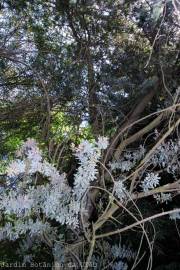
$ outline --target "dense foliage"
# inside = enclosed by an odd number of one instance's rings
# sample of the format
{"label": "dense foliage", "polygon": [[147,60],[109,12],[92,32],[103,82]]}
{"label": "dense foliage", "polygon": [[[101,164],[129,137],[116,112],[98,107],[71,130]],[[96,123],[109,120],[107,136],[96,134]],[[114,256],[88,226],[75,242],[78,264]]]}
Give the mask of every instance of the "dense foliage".
{"label": "dense foliage", "polygon": [[54,264],[55,269],[110,269],[114,270],[143,269],[180,269],[179,250],[179,228],[180,210],[179,199],[180,179],[179,153],[180,145],[179,137],[180,55],[179,41],[180,31],[180,4],[178,0],[53,0],[2,0],[0,4],[0,193],[0,267],[9,267],[18,262],[20,266],[32,267],[43,266],[50,270]]}

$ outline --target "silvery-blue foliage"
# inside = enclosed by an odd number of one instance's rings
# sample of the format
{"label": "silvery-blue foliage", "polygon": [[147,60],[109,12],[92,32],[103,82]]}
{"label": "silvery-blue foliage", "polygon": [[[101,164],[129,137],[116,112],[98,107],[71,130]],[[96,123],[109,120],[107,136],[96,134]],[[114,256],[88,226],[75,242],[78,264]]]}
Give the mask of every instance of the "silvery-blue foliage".
{"label": "silvery-blue foliage", "polygon": [[166,204],[170,201],[172,201],[172,197],[170,193],[162,193],[152,196],[156,199],[157,203],[166,203]]}
{"label": "silvery-blue foliage", "polygon": [[151,172],[152,173],[147,173],[145,178],[144,179],[141,183],[141,186],[144,192],[147,192],[152,189],[158,186],[159,185],[160,177],[159,178],[158,174]]}
{"label": "silvery-blue foliage", "polygon": [[170,213],[169,218],[172,220],[177,220],[178,219],[179,221],[180,217],[180,212],[176,212],[171,214]]}
{"label": "silvery-blue foliage", "polygon": [[139,160],[141,160],[144,155],[146,151],[144,147],[141,145],[140,145],[138,150],[130,151],[125,152],[119,160],[111,162],[109,164],[112,171],[120,170],[122,173],[127,172],[128,172],[136,165]]}
{"label": "silvery-blue foliage", "polygon": [[33,261],[35,256],[32,253],[32,249],[34,249],[40,247],[40,238],[38,238],[36,234],[34,237],[30,237],[28,234],[26,237],[19,242],[19,248],[17,250],[16,254],[23,258],[23,263],[29,263]]}
{"label": "silvery-blue foliage", "polygon": [[118,179],[118,180],[114,182],[114,188],[115,194],[118,198],[119,200],[123,202],[127,197],[127,192],[128,192],[123,182],[123,178],[122,178]]}
{"label": "silvery-blue foliage", "polygon": [[33,255],[31,254],[26,254],[28,255],[24,255],[23,259],[23,263],[26,264],[27,263],[31,263],[33,260]]}
{"label": "silvery-blue foliage", "polygon": [[63,263],[64,263],[65,254],[64,253],[64,246],[63,244],[59,242],[55,242],[53,249],[53,255],[56,261]]}
{"label": "silvery-blue foliage", "polygon": [[[91,182],[95,180],[97,172],[96,166],[101,156],[101,150],[104,150],[108,144],[107,138],[100,137],[97,142],[91,143],[87,141],[83,141],[75,151],[75,155],[78,159],[80,164],[75,177],[74,188],[72,189],[68,184],[66,177],[64,173],[60,174],[55,167],[42,157],[42,153],[35,140],[29,139],[25,142],[17,153],[18,158],[10,163],[7,169],[7,173],[9,177],[17,177],[21,175],[23,180],[19,179],[16,183],[15,188],[6,190],[0,193],[0,210],[5,214],[5,221],[11,215],[11,222],[7,222],[4,227],[1,228],[0,239],[16,240],[22,235],[28,234],[31,236],[40,235],[44,232],[52,236],[55,231],[55,228],[51,227],[51,222],[47,222],[47,220],[55,220],[62,225],[67,225],[75,228],[79,226],[79,221],[80,207],[82,196],[89,186]],[[44,184],[37,183],[36,176],[37,172],[48,179]]]}
{"label": "silvery-blue foliage", "polygon": [[180,172],[180,163],[179,159],[180,153],[180,140],[178,139],[176,140],[168,140],[167,142],[163,142],[156,150],[151,157],[149,161],[149,163],[151,163],[155,166],[159,166],[168,172],[174,174]]}
{"label": "silvery-blue foliage", "polygon": [[121,245],[121,243],[118,244],[120,245],[115,244],[117,245],[112,245],[111,249],[111,253],[113,257],[113,258],[120,259],[127,259],[129,261],[135,258],[136,254],[130,247],[125,245]]}
{"label": "silvery-blue foliage", "polygon": [[16,240],[21,236],[25,235],[27,233],[31,236],[37,235],[41,235],[43,232],[47,232],[47,233],[51,232],[51,228],[49,223],[47,222],[43,223],[42,221],[38,220],[34,221],[31,219],[25,220],[21,219],[19,219],[12,222],[7,222],[4,227],[1,228],[0,236],[0,240],[7,239],[12,241]]}
{"label": "silvery-blue foliage", "polygon": [[96,268],[94,269],[101,269],[102,265],[108,265],[110,261],[113,264],[111,265],[112,269],[120,269],[124,270],[129,268],[128,267],[127,263],[135,259],[136,255],[136,254],[130,246],[123,244],[123,245],[120,243],[112,245],[109,242],[105,241],[103,243],[103,253],[106,254],[106,258],[102,257],[101,258],[97,255],[93,255],[91,261]]}
{"label": "silvery-blue foliage", "polygon": [[112,269],[115,270],[128,270],[128,266],[127,263],[121,261],[117,261],[119,262],[115,262],[112,266]]}
{"label": "silvery-blue foliage", "polygon": [[[7,182],[8,189],[3,188],[0,193],[0,210],[4,214],[5,220],[5,224],[0,231],[0,240],[6,239],[14,241],[22,236],[28,235],[33,238],[42,236],[44,232],[53,240],[57,240],[57,228],[52,226],[52,221],[56,221],[57,224],[76,229],[79,225],[80,214],[86,211],[81,204],[83,197],[90,186],[96,179],[102,151],[108,147],[108,138],[100,137],[97,142],[91,142],[84,140],[77,148],[73,148],[74,154],[78,161],[79,166],[74,176],[74,186],[70,187],[64,173],[60,173],[53,164],[49,163],[44,157],[35,140],[31,139],[24,143],[17,153],[17,159],[11,162],[6,170],[9,178]],[[179,142],[175,141],[170,141],[161,145],[148,160],[146,170],[139,174],[140,185],[145,193],[157,187],[160,183],[160,176],[155,172],[147,172],[148,165],[161,167],[173,174],[179,170],[178,166]],[[126,186],[124,181],[129,172],[135,167],[144,156],[145,152],[145,148],[141,146],[138,150],[124,152],[121,158],[117,161],[110,164],[111,172],[115,173],[114,190],[115,196],[123,203],[128,197],[128,183]],[[126,270],[128,261],[132,260],[136,255],[128,246],[114,245],[112,246],[107,242],[104,248],[109,257],[107,259],[114,259],[114,263],[112,269],[121,269]],[[171,194],[167,193],[161,193],[154,196],[158,203],[166,203],[172,199]],[[62,261],[64,248],[56,242],[53,251],[54,256],[58,258],[58,261]],[[180,219],[180,213],[170,215],[170,219]],[[37,175],[41,175],[45,181],[37,182]],[[10,183],[12,178],[16,178],[15,184],[12,189]],[[27,252],[25,260],[30,260],[31,258]]]}
{"label": "silvery-blue foliage", "polygon": [[80,144],[76,150],[75,155],[78,159],[80,165],[75,176],[73,193],[78,200],[80,200],[92,181],[96,179],[97,172],[98,172],[97,168],[97,164],[100,159],[101,155],[101,150],[107,149],[106,148],[108,144],[107,138],[100,137],[97,142],[97,143],[94,144],[89,142],[85,140]]}

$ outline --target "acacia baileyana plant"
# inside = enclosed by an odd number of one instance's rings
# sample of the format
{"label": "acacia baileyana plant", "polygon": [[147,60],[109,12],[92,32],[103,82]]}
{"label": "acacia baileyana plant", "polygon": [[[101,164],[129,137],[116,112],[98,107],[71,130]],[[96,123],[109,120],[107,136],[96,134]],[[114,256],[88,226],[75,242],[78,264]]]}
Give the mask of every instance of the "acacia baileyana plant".
{"label": "acacia baileyana plant", "polygon": [[73,149],[75,157],[79,160],[79,166],[74,177],[74,188],[69,186],[65,173],[60,174],[54,166],[44,159],[42,153],[34,139],[28,139],[17,152],[17,158],[8,165],[7,172],[8,179],[6,184],[6,188],[1,189],[0,198],[0,209],[4,216],[4,225],[1,229],[0,234],[0,240],[8,239],[13,241],[27,234],[32,237],[37,236],[42,236],[46,233],[46,237],[52,242],[59,239],[57,231],[52,225],[53,219],[60,225],[65,225],[75,229],[79,227],[80,212],[85,211],[81,205],[81,200],[84,194],[92,182],[96,179],[97,169],[97,164],[101,157],[101,151],[107,148],[108,142],[107,138],[100,137],[97,142],[93,143],[84,140],[78,147]]}
{"label": "acacia baileyana plant", "polygon": [[[10,163],[7,169],[7,180],[4,186],[0,191],[0,208],[3,218],[1,223],[0,240],[14,241],[21,238],[25,243],[20,245],[21,250],[21,254],[25,253],[24,261],[29,261],[33,259],[33,254],[27,254],[28,246],[32,246],[32,241],[36,246],[41,242],[45,243],[51,250],[54,257],[54,261],[61,263],[65,261],[65,247],[62,240],[64,237],[61,229],[65,230],[69,230],[76,234],[80,239],[84,233],[89,242],[95,243],[95,239],[102,239],[108,235],[108,233],[100,234],[96,236],[91,235],[90,223],[88,218],[85,225],[81,216],[88,216],[87,201],[83,200],[96,181],[99,174],[99,167],[102,166],[104,170],[104,178],[107,172],[111,177],[112,183],[108,187],[100,188],[107,194],[109,194],[109,201],[108,206],[102,206],[107,201],[107,197],[103,197],[99,199],[99,210],[103,213],[94,224],[91,224],[95,233],[108,220],[109,216],[108,211],[114,212],[121,206],[131,216],[136,220],[137,224],[141,224],[144,222],[138,220],[131,211],[126,208],[127,204],[140,196],[143,198],[151,194],[158,203],[166,203],[172,200],[171,193],[163,192],[163,189],[157,190],[161,185],[161,176],[155,171],[150,170],[151,166],[162,168],[174,177],[179,173],[179,166],[177,166],[179,151],[179,141],[168,141],[160,145],[152,154],[148,160],[145,170],[139,172],[139,181],[134,188],[127,182],[128,175],[146,155],[147,150],[141,146],[136,150],[124,152],[120,159],[109,163],[109,169],[104,166],[101,162],[102,152],[108,147],[108,139],[100,136],[96,142],[82,141],[78,147],[73,147],[73,152],[77,160],[79,165],[74,175],[74,181],[72,186],[70,186],[65,173],[60,173],[53,164],[49,163],[43,156],[42,152],[39,148],[37,142],[33,139],[28,139],[16,153],[16,159]],[[120,269],[124,270],[128,269],[128,261],[136,260],[136,254],[129,245],[122,245],[121,241],[113,245],[103,240],[100,246],[97,241],[96,246],[97,250],[105,249],[111,250],[102,263],[100,256],[93,253],[94,245],[88,255],[86,269],[88,268],[89,263],[93,263],[94,268],[100,269],[104,263],[113,260],[112,269]],[[169,217],[173,220],[179,218],[179,212],[175,210]],[[111,235],[118,233],[118,230],[109,233]],[[138,188],[140,193],[135,192]],[[115,206],[114,202],[118,202]]]}
{"label": "acacia baileyana plant", "polygon": [[[74,155],[78,158],[80,165],[75,175],[74,188],[71,188],[68,184],[65,173],[60,174],[54,166],[42,158],[42,153],[38,147],[36,141],[32,139],[30,139],[25,142],[17,153],[17,159],[9,164],[7,170],[7,174],[9,178],[7,185],[7,189],[1,192],[1,196],[0,207],[5,215],[11,215],[14,217],[13,221],[14,225],[12,230],[9,228],[13,225],[11,224],[6,225],[1,232],[1,239],[6,237],[12,240],[17,239],[20,235],[26,233],[29,229],[32,236],[36,231],[36,227],[38,232],[46,230],[51,231],[51,226],[47,221],[43,223],[38,214],[42,213],[46,219],[54,219],[62,225],[68,225],[74,228],[79,226],[80,203],[83,195],[92,181],[96,180],[97,168],[96,169],[97,163],[101,156],[101,150],[105,149],[108,143],[106,138],[99,138],[98,142],[94,144],[84,140],[79,146],[80,147],[74,149]],[[48,180],[46,181],[38,181],[38,173]],[[16,184],[12,187],[10,181],[15,178],[17,178]],[[21,223],[18,219],[21,218]]]}

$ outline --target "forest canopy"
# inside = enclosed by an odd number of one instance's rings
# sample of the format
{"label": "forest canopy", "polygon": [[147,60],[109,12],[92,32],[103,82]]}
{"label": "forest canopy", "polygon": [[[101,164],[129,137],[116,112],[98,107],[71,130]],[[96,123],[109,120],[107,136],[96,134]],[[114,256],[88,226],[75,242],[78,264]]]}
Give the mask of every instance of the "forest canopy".
{"label": "forest canopy", "polygon": [[180,245],[180,205],[179,201],[180,183],[180,168],[179,164],[180,146],[179,132],[180,114],[180,4],[179,0],[4,0],[0,0],[0,193],[0,268],[16,267],[15,262],[21,267],[56,269],[98,269],[121,270],[137,269],[157,270],[180,269],[179,249]]}

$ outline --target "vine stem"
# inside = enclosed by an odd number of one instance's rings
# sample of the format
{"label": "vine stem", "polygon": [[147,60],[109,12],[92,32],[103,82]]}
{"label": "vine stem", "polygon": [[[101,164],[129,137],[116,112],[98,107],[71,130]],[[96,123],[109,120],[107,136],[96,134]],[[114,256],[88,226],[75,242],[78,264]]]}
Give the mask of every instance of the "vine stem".
{"label": "vine stem", "polygon": [[88,257],[86,261],[85,267],[84,270],[87,270],[90,265],[90,262],[92,257],[95,244],[96,238],[95,233],[94,224],[92,224],[92,237],[90,249]]}
{"label": "vine stem", "polygon": [[120,233],[121,233],[139,225],[148,221],[150,221],[156,218],[170,214],[176,213],[180,212],[180,208],[176,209],[160,213],[159,213],[155,215],[151,216],[139,221],[127,226],[124,228],[113,231],[107,233],[96,235],[96,237],[94,238],[98,239],[114,235]]}

